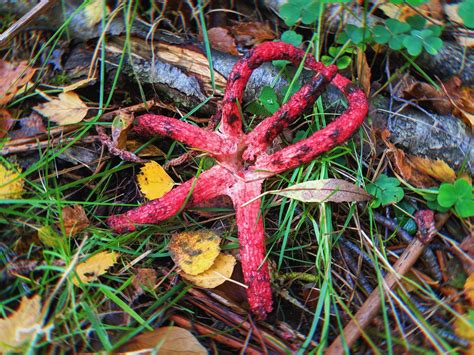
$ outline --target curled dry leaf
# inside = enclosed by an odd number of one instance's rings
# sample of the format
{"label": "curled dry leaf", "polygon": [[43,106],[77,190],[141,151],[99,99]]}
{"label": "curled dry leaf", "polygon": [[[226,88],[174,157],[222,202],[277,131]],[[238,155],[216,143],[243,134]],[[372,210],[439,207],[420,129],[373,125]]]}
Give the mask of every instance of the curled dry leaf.
{"label": "curled dry leaf", "polygon": [[18,92],[23,86],[29,82],[35,73],[35,69],[29,67],[26,61],[21,62],[17,65],[6,62],[0,60],[0,106],[7,104]]}
{"label": "curled dry leaf", "polygon": [[11,127],[13,126],[14,122],[10,113],[7,109],[0,108],[0,139],[5,137],[8,133]]}
{"label": "curled dry leaf", "polygon": [[204,288],[214,288],[222,284],[226,281],[231,277],[236,263],[236,259],[231,255],[223,254],[221,252],[215,260],[211,267],[205,271],[199,274],[195,275],[186,274],[185,272],[180,272],[181,276],[195,285]]}
{"label": "curled dry leaf", "polygon": [[186,273],[190,275],[197,275],[209,269],[213,264],[220,252],[220,245],[221,238],[213,232],[209,230],[200,231],[186,232],[173,235],[168,245],[169,251],[174,262]]}
{"label": "curled dry leaf", "polygon": [[357,71],[358,79],[367,96],[371,95],[370,94],[371,84],[371,70],[368,64],[366,56],[364,51],[362,51],[358,46],[357,49]]}
{"label": "curled dry leaf", "polygon": [[370,200],[373,197],[363,189],[352,183],[339,179],[325,179],[319,180],[309,181],[294,185],[282,190],[272,192],[272,193],[304,202],[311,202],[315,203],[328,202],[341,202],[364,201]]}
{"label": "curled dry leaf", "polygon": [[126,292],[132,302],[140,296],[144,294],[145,290],[153,289],[156,284],[157,278],[157,271],[151,268],[138,268],[136,271],[131,284],[127,287]]}
{"label": "curled dry leaf", "polygon": [[24,183],[24,179],[20,177],[21,172],[21,168],[16,164],[12,164],[12,166],[8,168],[1,164],[0,165],[0,200],[7,199],[20,199],[23,193]]}
{"label": "curled dry leaf", "polygon": [[154,353],[166,355],[178,354],[203,355],[208,354],[208,352],[188,330],[178,327],[162,327],[153,331],[143,333],[133,338],[118,349],[118,353],[129,352],[144,354]]}
{"label": "curled dry leaf", "polygon": [[67,206],[62,209],[62,219],[65,231],[67,236],[72,236],[78,233],[86,228],[91,224],[82,206],[78,205],[74,205],[72,206]]}
{"label": "curled dry leaf", "polygon": [[235,38],[238,43],[242,46],[248,47],[252,46],[268,41],[275,39],[275,35],[274,33],[268,24],[260,22],[240,22],[231,27],[231,31]]}
{"label": "curled dry leaf", "polygon": [[208,34],[209,40],[213,48],[222,52],[227,53],[234,55],[238,55],[239,53],[234,38],[230,32],[229,29],[221,27],[214,27],[208,30]]}
{"label": "curled dry leaf", "polygon": [[105,251],[97,254],[78,264],[75,269],[77,276],[73,278],[73,282],[76,286],[80,284],[79,280],[83,283],[87,283],[96,280],[98,276],[106,273],[109,268],[113,266],[116,262],[118,257],[118,253]]}
{"label": "curled dry leaf", "polygon": [[65,125],[78,123],[86,117],[88,110],[87,106],[76,93],[70,91],[66,92],[60,93],[57,98],[50,98],[50,101],[34,107],[35,110],[52,121],[60,125]]}
{"label": "curled dry leaf", "polygon": [[137,175],[137,181],[139,185],[140,190],[147,199],[152,200],[156,199],[161,197],[172,189],[174,185],[174,181],[158,163],[154,161],[146,162],[141,169],[141,173]]}
{"label": "curled dry leaf", "polygon": [[8,353],[18,351],[23,344],[29,342],[37,332],[41,330],[42,319],[41,316],[41,300],[39,295],[36,295],[31,298],[23,297],[20,304],[19,308],[8,317],[0,319],[0,353]]}

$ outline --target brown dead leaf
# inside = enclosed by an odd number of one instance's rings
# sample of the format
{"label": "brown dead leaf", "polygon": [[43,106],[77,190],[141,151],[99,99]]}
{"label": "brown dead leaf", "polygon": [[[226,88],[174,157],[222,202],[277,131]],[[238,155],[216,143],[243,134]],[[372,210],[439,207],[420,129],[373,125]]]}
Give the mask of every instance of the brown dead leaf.
{"label": "brown dead leaf", "polygon": [[57,98],[50,98],[50,101],[34,107],[35,110],[52,121],[60,125],[65,125],[78,123],[86,117],[88,110],[87,106],[76,93],[70,91],[61,93],[60,93]]}
{"label": "brown dead leaf", "polygon": [[161,355],[180,355],[184,354],[197,355],[206,355],[209,353],[188,330],[178,327],[162,327],[153,331],[143,333],[133,338],[118,349],[118,353],[129,352],[144,354],[156,353]]}
{"label": "brown dead leaf", "polygon": [[11,314],[9,317],[0,319],[0,353],[9,353],[19,351],[19,348],[25,343],[30,341],[41,328],[42,321],[41,312],[41,300],[39,295],[36,295],[31,298],[23,297],[20,304],[19,308]]}
{"label": "brown dead leaf", "polygon": [[414,81],[406,87],[403,91],[404,97],[408,99],[413,99],[417,101],[420,105],[433,109],[440,114],[445,115],[450,114],[454,107],[450,100],[443,91],[438,90],[430,84],[424,82]]}
{"label": "brown dead leaf", "polygon": [[67,236],[73,236],[80,232],[89,226],[90,222],[82,206],[78,205],[74,205],[72,206],[67,206],[62,209],[62,219],[64,226],[65,231]]}
{"label": "brown dead leaf", "polygon": [[358,46],[357,48],[357,71],[358,79],[367,96],[370,94],[371,84],[371,70],[368,64],[366,56],[364,51],[362,51]]}
{"label": "brown dead leaf", "polygon": [[29,67],[26,61],[21,62],[17,65],[0,60],[0,106],[7,104],[17,93],[22,87],[30,81],[34,74],[36,70],[33,68]]}
{"label": "brown dead leaf", "polygon": [[13,125],[15,121],[13,119],[10,112],[6,109],[0,108],[0,139],[5,137],[6,136]]}
{"label": "brown dead leaf", "polygon": [[211,267],[205,271],[199,274],[195,275],[191,275],[184,272],[180,272],[181,276],[191,282],[195,285],[199,287],[206,288],[214,288],[222,284],[226,281],[231,277],[236,263],[236,259],[231,255],[223,254],[221,252],[215,260]]}
{"label": "brown dead leaf", "polygon": [[124,149],[126,145],[128,134],[131,128],[133,121],[133,115],[128,113],[122,112],[114,118],[111,129],[112,141],[118,149]]}
{"label": "brown dead leaf", "polygon": [[268,24],[260,22],[238,22],[237,24],[231,27],[231,31],[234,36],[236,41],[243,47],[251,47],[261,43],[275,39],[275,34],[271,29]]}
{"label": "brown dead leaf", "polygon": [[29,116],[19,119],[20,129],[13,130],[9,135],[11,139],[18,139],[30,137],[46,133],[47,131],[43,123],[43,118],[39,114],[35,112],[31,112]]}
{"label": "brown dead leaf", "polygon": [[199,231],[185,232],[173,235],[168,245],[169,251],[174,262],[186,273],[192,275],[196,275],[205,271],[211,267],[220,252],[220,245],[221,238],[212,231],[208,230],[201,230]]}
{"label": "brown dead leaf", "polygon": [[457,100],[455,102],[455,108],[453,114],[463,119],[463,120],[470,128],[474,128],[474,88],[465,86],[460,88],[460,93]]}
{"label": "brown dead leaf", "polygon": [[441,181],[455,181],[450,179],[455,179],[455,173],[446,163],[440,160],[431,160],[427,158],[408,156],[400,149],[395,147],[395,145],[389,141],[390,132],[388,130],[384,130],[381,134],[381,138],[389,149],[388,155],[394,165],[395,170],[407,181],[416,187],[425,188],[439,185],[434,179]]}
{"label": "brown dead leaf", "polygon": [[75,285],[79,285],[79,280],[83,283],[87,283],[96,280],[98,276],[106,273],[109,268],[113,266],[117,262],[118,254],[114,252],[103,251],[91,257],[77,265],[75,269],[77,276],[73,278],[73,282]]}
{"label": "brown dead leaf", "polygon": [[[166,157],[166,154],[160,149],[156,146],[152,144],[149,144],[138,152],[139,153],[135,153],[140,157]],[[137,140],[127,140],[126,145],[126,150],[131,152],[135,152],[135,151],[143,146],[143,143],[142,143]]]}
{"label": "brown dead leaf", "polygon": [[213,48],[222,52],[227,53],[234,55],[238,55],[239,53],[234,38],[230,32],[227,28],[219,27],[215,27],[208,30],[209,41],[212,47]]}
{"label": "brown dead leaf", "polygon": [[142,294],[143,292],[143,288],[149,289],[153,289],[156,283],[157,279],[157,271],[151,268],[140,268],[135,271],[136,272],[135,276],[132,282],[132,286],[136,289],[141,291]]}

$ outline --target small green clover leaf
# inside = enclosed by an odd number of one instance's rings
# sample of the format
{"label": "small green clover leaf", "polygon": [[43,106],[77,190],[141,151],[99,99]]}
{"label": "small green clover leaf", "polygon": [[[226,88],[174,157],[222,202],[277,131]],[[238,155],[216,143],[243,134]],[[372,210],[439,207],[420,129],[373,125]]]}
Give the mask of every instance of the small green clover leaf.
{"label": "small green clover leaf", "polygon": [[372,203],[372,207],[376,208],[380,206],[397,203],[403,199],[404,195],[403,188],[399,187],[400,183],[398,179],[382,174],[375,182],[367,185],[365,190],[376,198]]}
{"label": "small green clover leaf", "polygon": [[335,63],[337,67],[341,70],[347,68],[350,64],[352,60],[350,56],[344,55],[340,55],[346,53],[351,53],[351,49],[346,49],[345,51],[341,53],[341,48],[337,47],[330,47],[328,51],[328,55],[324,55],[321,57],[321,61],[327,66],[331,64]]}
{"label": "small green clover leaf", "polygon": [[417,56],[422,53],[423,47],[430,55],[435,55],[438,51],[443,45],[442,40],[438,37],[436,37],[431,29],[426,29],[422,30],[412,30],[409,36],[404,37],[403,43],[409,54],[413,56]]}
{"label": "small green clover leaf", "polygon": [[470,28],[474,28],[474,0],[464,0],[464,1],[460,3],[458,9],[458,13],[461,18],[462,19],[465,26]]}
{"label": "small green clover leaf", "polygon": [[415,16],[408,17],[406,20],[407,24],[413,29],[418,30],[422,30],[425,26],[427,21],[423,16],[419,15],[413,15]]}
{"label": "small green clover leaf", "polygon": [[430,0],[390,0],[389,2],[393,4],[400,5],[406,3],[411,6],[416,7],[421,5],[429,1]]}
{"label": "small green clover leaf", "polygon": [[320,0],[314,0],[310,1],[304,0],[291,0],[284,4],[280,8],[280,15],[288,26],[295,26],[300,19],[303,24],[308,25],[314,22],[318,19],[319,15],[320,5]]}
{"label": "small green clover leaf", "polygon": [[281,36],[281,40],[286,43],[291,44],[295,46],[299,46],[302,42],[303,36],[299,34],[294,31],[290,30],[283,32]]}
{"label": "small green clover leaf", "polygon": [[462,179],[457,179],[454,184],[446,183],[441,184],[438,195],[437,200],[438,203],[441,207],[448,208],[454,207],[455,212],[462,218],[474,216],[474,197],[472,191],[472,187],[466,180]]}

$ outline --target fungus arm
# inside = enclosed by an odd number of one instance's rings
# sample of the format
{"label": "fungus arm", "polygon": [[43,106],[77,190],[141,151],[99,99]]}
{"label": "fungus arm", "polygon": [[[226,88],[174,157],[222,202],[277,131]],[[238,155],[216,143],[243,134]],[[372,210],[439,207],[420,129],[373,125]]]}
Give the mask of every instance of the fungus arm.
{"label": "fungus arm", "polygon": [[229,152],[232,148],[231,142],[227,141],[216,132],[208,131],[185,122],[172,118],[160,115],[146,114],[138,117],[133,129],[137,134],[146,136],[155,135],[159,135],[169,137],[198,149],[208,152],[214,155],[225,154]]}
{"label": "fungus arm", "polygon": [[257,159],[254,170],[261,171],[265,174],[276,174],[299,166],[312,160],[319,155],[346,141],[362,124],[368,112],[368,102],[362,90],[347,79],[340,75],[336,75],[332,83],[342,92],[346,95],[348,103],[348,107],[342,115],[323,129],[316,132],[308,138],[285,148],[271,155],[263,155]]}
{"label": "fungus arm", "polygon": [[198,204],[206,200],[222,195],[226,194],[227,189],[232,183],[234,179],[232,175],[226,170],[219,166],[216,166],[203,173],[197,178],[191,179],[172,190],[159,199],[153,200],[144,205],[131,210],[119,215],[115,215],[108,218],[107,222],[112,229],[116,232],[121,233],[136,230],[136,225],[143,224],[156,224],[175,215],[183,208]]}
{"label": "fungus arm", "polygon": [[265,260],[265,238],[262,218],[260,214],[261,199],[257,199],[253,202],[243,207],[241,206],[248,201],[258,196],[261,192],[261,181],[247,183],[239,181],[234,186],[230,195],[233,201],[236,212],[236,220],[238,228],[238,234],[240,249],[241,264],[245,282],[248,287],[247,289],[248,301],[253,312],[259,319],[264,319],[267,313],[271,312],[272,308],[272,297],[269,272],[267,263]]}

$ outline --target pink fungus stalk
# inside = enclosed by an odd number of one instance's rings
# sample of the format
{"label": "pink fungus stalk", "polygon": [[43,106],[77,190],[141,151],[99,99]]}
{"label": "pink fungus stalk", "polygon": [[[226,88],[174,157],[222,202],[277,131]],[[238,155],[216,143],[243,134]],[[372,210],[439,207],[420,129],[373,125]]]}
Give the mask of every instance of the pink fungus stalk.
{"label": "pink fungus stalk", "polygon": [[[138,117],[134,129],[138,134],[166,136],[208,153],[219,163],[207,171],[175,188],[164,196],[120,215],[111,216],[107,221],[113,230],[120,233],[134,230],[140,224],[156,224],[175,215],[184,208],[188,208],[221,195],[227,195],[232,199],[236,214],[241,261],[250,307],[256,317],[263,320],[272,309],[272,298],[268,266],[265,260],[265,238],[259,197],[264,179],[311,161],[317,156],[346,141],[361,125],[368,111],[367,99],[361,89],[339,74],[333,65],[327,67],[310,56],[306,57],[304,66],[317,74],[297,92],[270,117],[264,120],[251,132],[243,133],[241,111],[243,94],[251,73],[264,62],[275,60],[287,60],[298,66],[305,57],[304,51],[288,44],[276,42],[267,42],[256,47],[235,64],[230,75],[220,111],[222,119],[220,131],[211,132],[176,119],[159,115],[147,114]],[[347,97],[348,108],[340,117],[308,138],[270,154],[266,152],[275,138],[313,103],[330,82]]]}

